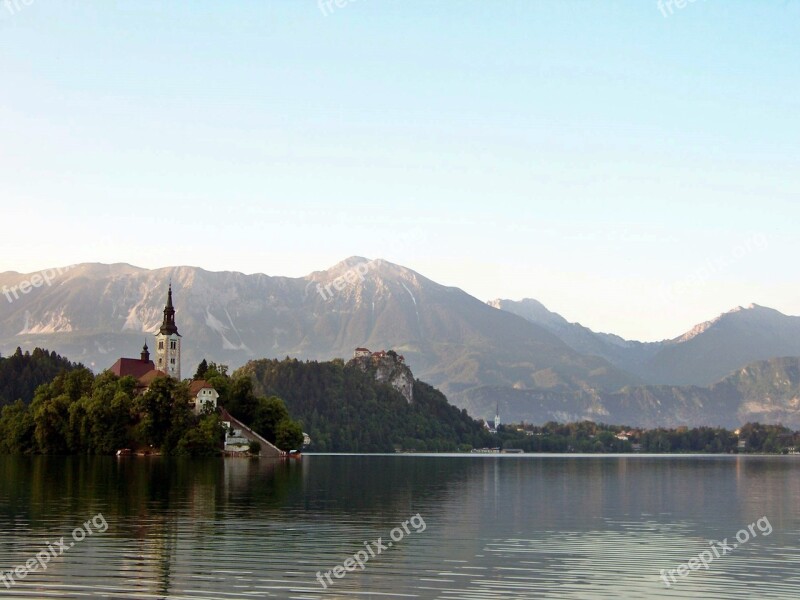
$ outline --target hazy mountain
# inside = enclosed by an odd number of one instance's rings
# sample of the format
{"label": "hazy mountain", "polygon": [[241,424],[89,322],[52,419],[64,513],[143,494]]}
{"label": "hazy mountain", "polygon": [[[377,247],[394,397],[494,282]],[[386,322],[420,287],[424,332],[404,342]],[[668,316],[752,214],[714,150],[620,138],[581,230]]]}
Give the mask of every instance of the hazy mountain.
{"label": "hazy mountain", "polygon": [[648,427],[665,427],[710,425],[734,428],[747,422],[778,423],[796,429],[800,428],[800,358],[774,358],[769,360],[752,363],[710,386],[630,386],[616,392],[587,393],[580,391],[573,393],[488,387],[469,390],[461,400],[471,414],[489,416],[498,404],[501,416],[505,422],[543,423],[549,421],[576,421],[581,420]]}
{"label": "hazy mountain", "polygon": [[[211,272],[189,266],[149,270],[126,265],[83,264],[74,267],[9,302],[0,295],[0,351],[7,352],[20,345],[48,347],[100,371],[122,356],[137,357],[145,340],[153,349],[152,335],[161,321],[168,282],[172,280],[179,332],[183,337],[183,377],[189,377],[202,357],[237,367],[252,359],[290,356],[309,359],[350,358],[356,346],[399,351],[418,377],[442,388],[457,405],[459,394],[472,387],[490,385],[557,390],[592,389],[612,390],[635,381],[601,358],[582,356],[545,328],[504,311],[497,310],[458,289],[442,286],[408,269],[383,261],[353,257],[331,268],[300,278],[275,277],[228,272]],[[33,280],[34,274],[0,273],[0,290]]]}
{"label": "hazy mountain", "polygon": [[800,317],[788,316],[774,310],[753,304],[746,308],[738,307],[710,321],[700,324],[681,336],[661,342],[646,343],[625,340],[615,335],[597,333],[577,323],[569,323],[561,316],[548,310],[540,303],[530,298],[522,301],[494,300],[490,305],[513,313],[544,327],[578,352],[602,357],[634,377],[651,384],[707,386],[737,369],[752,362],[786,356],[800,356]]}
{"label": "hazy mountain", "polygon": [[605,333],[597,333],[579,323],[570,323],[562,316],[547,309],[543,304],[533,299],[525,299],[518,301],[497,299],[487,303],[491,306],[516,314],[535,324],[541,325],[579,353],[603,357],[617,367],[626,371],[636,378],[641,379],[645,372],[645,365],[663,346],[665,342],[654,342],[648,343],[626,340],[616,335]]}
{"label": "hazy mountain", "polygon": [[699,325],[683,335],[667,343],[647,364],[645,379],[657,383],[706,385],[752,362],[778,357],[800,356],[800,317],[785,315],[776,310],[752,304],[746,308],[738,307],[711,321]]}

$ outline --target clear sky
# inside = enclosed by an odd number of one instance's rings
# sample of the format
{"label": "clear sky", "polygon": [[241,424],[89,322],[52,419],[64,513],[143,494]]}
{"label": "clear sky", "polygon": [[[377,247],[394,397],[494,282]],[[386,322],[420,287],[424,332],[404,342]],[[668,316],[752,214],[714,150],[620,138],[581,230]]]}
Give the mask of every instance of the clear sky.
{"label": "clear sky", "polygon": [[143,0],[0,0],[0,270],[32,271],[79,262],[125,262],[151,268],[185,263],[210,269],[301,276],[354,255],[385,258],[483,299],[534,297],[567,318],[596,329],[645,340],[672,337],[732,307],[753,302],[800,315],[797,260],[800,217],[800,2],[796,0],[697,0],[680,8],[651,1],[355,0],[321,7],[316,0],[183,1]]}

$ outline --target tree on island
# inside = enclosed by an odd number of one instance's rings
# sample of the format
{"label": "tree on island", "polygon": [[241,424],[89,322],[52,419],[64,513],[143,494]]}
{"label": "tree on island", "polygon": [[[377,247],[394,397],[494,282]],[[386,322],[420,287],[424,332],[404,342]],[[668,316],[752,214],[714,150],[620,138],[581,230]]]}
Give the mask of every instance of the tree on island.
{"label": "tree on island", "polygon": [[196,380],[200,380],[204,379],[209,369],[209,366],[206,360],[204,358],[198,366],[193,379]]}

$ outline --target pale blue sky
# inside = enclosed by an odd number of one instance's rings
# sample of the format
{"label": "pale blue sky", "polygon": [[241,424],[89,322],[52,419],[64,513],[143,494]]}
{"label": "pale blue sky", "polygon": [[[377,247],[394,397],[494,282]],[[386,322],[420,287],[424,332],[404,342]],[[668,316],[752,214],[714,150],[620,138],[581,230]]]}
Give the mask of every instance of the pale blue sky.
{"label": "pale blue sky", "polygon": [[210,269],[301,276],[352,255],[386,258],[480,297],[537,298],[551,309],[593,328],[641,339],[672,337],[728,308],[755,302],[800,315],[796,262],[800,198],[800,1],[698,0],[664,18],[655,1],[599,2],[356,0],[324,16],[316,0],[226,2],[86,1],[19,0],[19,10],[0,3],[0,198],[3,219],[0,270],[28,271],[85,261],[126,262],[150,268],[184,263]]}

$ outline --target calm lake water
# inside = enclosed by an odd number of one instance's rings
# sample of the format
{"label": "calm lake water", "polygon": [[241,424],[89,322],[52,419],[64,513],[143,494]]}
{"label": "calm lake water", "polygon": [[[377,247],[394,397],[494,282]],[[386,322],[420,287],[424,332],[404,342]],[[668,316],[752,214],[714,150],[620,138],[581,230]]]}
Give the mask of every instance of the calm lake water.
{"label": "calm lake water", "polygon": [[[616,598],[796,598],[800,589],[800,457],[708,456],[312,456],[288,463],[241,459],[189,460],[34,457],[0,457],[0,570],[11,570],[53,546],[46,570],[39,568],[8,589],[0,581],[0,598],[111,598],[232,599],[255,598],[437,598],[441,599]],[[680,566],[727,537],[730,551],[702,567],[666,586],[659,571]],[[335,578],[325,590],[315,574],[330,571],[362,550],[364,567]],[[92,534],[76,542],[72,531],[86,522]],[[732,549],[738,531],[751,538]],[[74,546],[60,554],[57,539]],[[380,538],[385,547],[379,555],[372,544]],[[762,518],[762,529],[746,527]]]}

